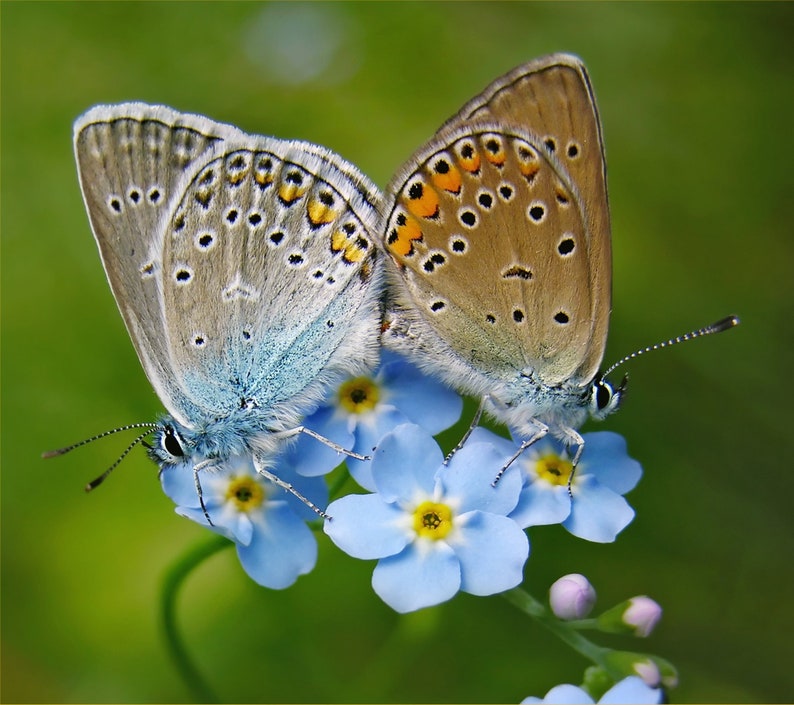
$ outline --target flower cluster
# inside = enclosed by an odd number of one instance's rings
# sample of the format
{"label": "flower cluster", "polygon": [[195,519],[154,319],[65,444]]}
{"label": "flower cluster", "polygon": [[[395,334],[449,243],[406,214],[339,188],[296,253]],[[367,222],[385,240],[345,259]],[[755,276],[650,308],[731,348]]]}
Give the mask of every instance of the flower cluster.
{"label": "flower cluster", "polygon": [[[304,425],[317,435],[372,460],[345,459],[351,475],[368,494],[350,494],[329,504],[323,530],[340,549],[356,558],[377,560],[372,579],[374,591],[395,610],[405,612],[441,603],[461,591],[487,596],[520,585],[529,550],[526,528],[557,522],[574,535],[592,541],[610,543],[634,516],[623,495],[635,486],[642,472],[638,463],[627,456],[624,439],[609,432],[585,434],[586,449],[571,481],[572,466],[566,449],[548,436],[523,452],[494,487],[495,476],[517,449],[514,442],[478,427],[447,463],[433,436],[454,424],[461,415],[461,397],[396,355],[387,352],[374,376],[344,380],[326,402],[305,418]],[[252,457],[240,456],[198,471],[186,464],[168,468],[160,474],[164,491],[177,505],[177,512],[230,538],[235,543],[242,566],[255,581],[270,588],[285,588],[316,565],[317,541],[307,522],[318,517],[294,496],[257,474]],[[339,464],[338,450],[304,434],[277,459],[272,472],[320,508],[327,505],[327,486],[323,476]],[[202,490],[203,507],[197,492],[197,481]]]}
{"label": "flower cluster", "polygon": [[[508,598],[515,602],[530,552],[529,528],[557,523],[575,536],[594,542],[612,542],[635,516],[624,495],[640,481],[641,465],[627,455],[623,437],[607,432],[584,434],[586,450],[575,470],[566,448],[548,435],[516,456],[517,443],[481,427],[474,429],[463,444],[447,459],[433,436],[458,422],[463,404],[459,396],[397,356],[387,353],[375,375],[344,380],[327,400],[303,420],[312,435],[302,434],[266,469],[283,482],[277,486],[258,471],[255,457],[240,455],[223,462],[167,466],[160,475],[164,491],[177,504],[176,512],[232,540],[243,568],[259,585],[283,590],[314,568],[317,558],[317,514],[309,505],[326,509],[322,529],[334,545],[354,558],[376,561],[371,579],[374,592],[395,611],[405,613],[446,602],[460,592],[483,596],[510,591]],[[603,650],[607,655],[598,674],[582,687],[563,685],[551,689],[543,700],[528,697],[524,702],[595,702],[590,693],[603,694],[599,702],[661,702],[660,685],[676,682],[674,669],[661,660],[627,652]],[[559,620],[560,630],[584,629],[647,636],[661,616],[661,608],[651,599],[640,595],[610,609],[595,618],[588,617],[597,595],[585,577],[574,573],[555,582],[549,593],[550,618]],[[341,447],[368,459],[343,458],[348,470],[363,491],[330,499],[325,475],[339,466]]]}

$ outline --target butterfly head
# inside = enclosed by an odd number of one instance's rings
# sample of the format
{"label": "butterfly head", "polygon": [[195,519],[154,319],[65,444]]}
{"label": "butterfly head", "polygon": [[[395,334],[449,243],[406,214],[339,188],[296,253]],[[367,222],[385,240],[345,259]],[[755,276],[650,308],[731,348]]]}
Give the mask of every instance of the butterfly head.
{"label": "butterfly head", "polygon": [[149,456],[162,468],[173,465],[202,463],[209,459],[219,462],[223,462],[233,456],[245,455],[257,451],[261,456],[272,457],[282,446],[281,436],[274,429],[278,426],[270,414],[260,414],[255,406],[243,404],[235,413],[201,422],[190,428],[180,423],[172,416],[166,414],[153,429],[153,440],[147,447]]}

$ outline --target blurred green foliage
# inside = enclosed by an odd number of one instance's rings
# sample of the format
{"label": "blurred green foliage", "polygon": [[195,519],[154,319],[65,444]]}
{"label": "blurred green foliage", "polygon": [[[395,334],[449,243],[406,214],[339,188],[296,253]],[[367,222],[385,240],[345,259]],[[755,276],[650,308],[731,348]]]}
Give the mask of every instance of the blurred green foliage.
{"label": "blurred green foliage", "polygon": [[[631,391],[624,410],[606,425],[625,435],[646,476],[629,498],[638,516],[614,545],[590,545],[553,526],[534,530],[525,584],[539,596],[564,572],[584,572],[595,585],[603,608],[633,594],[648,593],[665,607],[663,622],[647,643],[616,639],[609,643],[663,654],[680,668],[681,682],[673,701],[786,701],[793,694],[792,493],[792,324],[794,44],[794,5],[786,3],[326,3],[318,5],[239,3],[3,2],[2,18],[2,700],[6,702],[182,702],[189,695],[171,667],[159,633],[158,594],[165,569],[207,532],[175,515],[142,451],[135,451],[102,489],[86,497],[81,487],[111,463],[126,443],[118,438],[98,442],[57,460],[42,461],[39,453],[123,423],[150,420],[161,410],[130,345],[95,251],[79,192],[71,148],[72,120],[92,104],[136,99],[167,104],[257,132],[320,142],[357,164],[380,185],[447,117],[491,80],[519,63],[552,51],[574,51],[586,60],[598,96],[609,160],[614,240],[614,308],[607,362],[634,349],[736,312],[744,322],[736,331],[644,358],[631,365]],[[517,701],[562,682],[579,682],[585,663],[499,598],[460,596],[450,603],[409,616],[394,615],[370,590],[371,565],[342,555],[321,534],[319,566],[288,591],[270,592],[249,581],[230,550],[214,557],[187,582],[179,614],[189,646],[214,689],[230,701],[454,702]]]}

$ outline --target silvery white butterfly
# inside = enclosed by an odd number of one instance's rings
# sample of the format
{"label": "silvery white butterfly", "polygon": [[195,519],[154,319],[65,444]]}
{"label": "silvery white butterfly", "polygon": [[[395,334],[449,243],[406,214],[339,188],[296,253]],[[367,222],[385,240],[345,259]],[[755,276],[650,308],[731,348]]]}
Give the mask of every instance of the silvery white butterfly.
{"label": "silvery white butterfly", "polygon": [[[605,349],[611,306],[611,239],[602,130],[590,81],[583,63],[573,55],[555,54],[524,64],[493,82],[454,116],[399,170],[387,189],[385,219],[380,231],[393,264],[384,344],[414,360],[461,391],[482,398],[481,408],[517,431],[523,443],[504,469],[525,449],[549,432],[577,449],[571,464],[575,467],[585,444],[577,428],[590,416],[601,419],[617,409],[626,383],[614,388],[599,371]],[[739,320],[732,316],[716,324],[629,356],[682,340],[733,327]]]}
{"label": "silvery white butterfly", "polygon": [[303,413],[322,397],[328,385],[347,375],[365,372],[377,363],[381,317],[379,260],[372,239],[382,195],[358,169],[327,149],[312,144],[251,135],[200,116],[183,114],[162,106],[130,103],[92,108],[75,122],[75,154],[86,208],[112,290],[145,372],[169,414],[138,439],[155,432],[149,453],[161,467],[183,463],[194,466],[199,494],[198,469],[221,465],[232,456],[250,453],[258,473],[296,493],[271,472],[272,461],[287,438],[308,430],[299,425]]}

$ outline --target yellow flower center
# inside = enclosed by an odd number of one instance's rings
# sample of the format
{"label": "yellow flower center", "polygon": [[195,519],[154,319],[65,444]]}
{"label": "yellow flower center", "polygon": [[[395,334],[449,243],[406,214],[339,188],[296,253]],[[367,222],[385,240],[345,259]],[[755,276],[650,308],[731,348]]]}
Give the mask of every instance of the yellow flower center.
{"label": "yellow flower center", "polygon": [[567,485],[573,468],[572,463],[556,454],[550,453],[537,459],[536,464],[536,471],[538,478],[544,480],[550,484],[555,485]]}
{"label": "yellow flower center", "polygon": [[347,381],[339,386],[339,399],[340,403],[344,409],[352,413],[360,414],[373,410],[379,399],[379,390],[377,385],[369,377],[358,377]]}
{"label": "yellow flower center", "polygon": [[422,502],[414,511],[413,524],[414,529],[419,536],[430,539],[437,540],[441,539],[447,536],[451,530],[453,525],[452,518],[452,511],[449,506],[431,501]]}
{"label": "yellow flower center", "polygon": [[226,493],[226,501],[232,501],[239,512],[249,512],[261,506],[265,498],[265,494],[263,486],[252,477],[246,475],[238,477],[232,478],[228,486]]}

